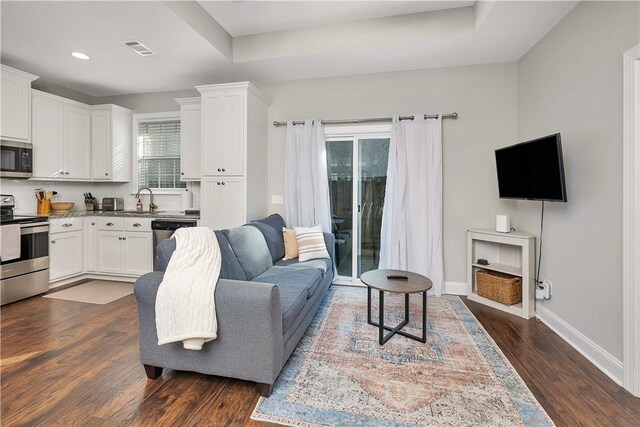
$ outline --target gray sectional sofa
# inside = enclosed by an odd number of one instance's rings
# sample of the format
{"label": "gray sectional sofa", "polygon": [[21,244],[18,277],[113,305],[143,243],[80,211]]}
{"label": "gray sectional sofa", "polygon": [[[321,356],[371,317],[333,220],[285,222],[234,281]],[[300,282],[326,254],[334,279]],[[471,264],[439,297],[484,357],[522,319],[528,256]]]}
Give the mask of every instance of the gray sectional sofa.
{"label": "gray sectional sofa", "polygon": [[155,302],[157,290],[163,278],[163,273],[175,248],[175,239],[169,239],[160,243],[158,249],[158,270],[139,277],[134,286],[138,306],[140,337],[140,358],[149,379],[160,377],[163,368],[190,371],[257,382],[261,396],[269,396],[276,378],[311,322],[333,280],[334,236],[325,232],[325,242],[331,258],[300,262],[296,259],[284,261],[283,219],[277,214],[234,229],[215,231],[222,253],[222,267],[215,293],[218,333],[217,340],[206,343],[201,351],[185,350],[180,342],[158,346],[155,319]]}

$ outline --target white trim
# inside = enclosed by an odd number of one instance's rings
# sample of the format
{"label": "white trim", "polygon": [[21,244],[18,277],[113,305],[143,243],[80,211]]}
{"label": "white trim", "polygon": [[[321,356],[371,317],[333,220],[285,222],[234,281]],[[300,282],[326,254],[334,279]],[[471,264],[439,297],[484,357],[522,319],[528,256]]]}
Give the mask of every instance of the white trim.
{"label": "white trim", "polygon": [[640,44],[624,53],[623,58],[623,242],[623,352],[624,370],[623,383],[625,388],[636,396],[640,397],[640,265],[638,261],[640,257],[640,118]]}
{"label": "white trim", "polygon": [[585,357],[598,368],[618,384],[622,384],[623,367],[622,362],[609,353],[579,331],[545,307],[538,303],[537,308],[536,317],[545,324]]}
{"label": "white trim", "polygon": [[326,137],[328,138],[337,139],[341,137],[352,137],[356,136],[361,138],[374,137],[380,137],[380,134],[387,134],[390,138],[391,124],[361,125],[326,125],[324,128]]}
{"label": "white trim", "polygon": [[454,295],[467,295],[467,290],[468,284],[464,282],[457,282],[445,281],[443,294]]}

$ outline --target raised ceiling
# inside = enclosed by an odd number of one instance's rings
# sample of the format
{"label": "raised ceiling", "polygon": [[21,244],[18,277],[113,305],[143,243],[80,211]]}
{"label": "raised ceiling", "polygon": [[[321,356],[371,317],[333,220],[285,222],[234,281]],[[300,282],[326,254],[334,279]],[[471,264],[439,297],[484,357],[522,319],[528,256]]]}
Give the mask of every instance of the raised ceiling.
{"label": "raised ceiling", "polygon": [[[233,1],[218,2],[100,1],[41,2],[1,1],[1,63],[33,73],[48,81],[96,97],[113,95],[186,89],[201,84],[246,80],[275,81],[501,62],[516,61],[525,53],[575,6],[578,1],[500,1],[435,1],[287,2]],[[135,39],[157,52],[155,56],[141,57],[122,44]],[[80,51],[92,57],[89,61],[77,60],[69,54],[73,51]]]}

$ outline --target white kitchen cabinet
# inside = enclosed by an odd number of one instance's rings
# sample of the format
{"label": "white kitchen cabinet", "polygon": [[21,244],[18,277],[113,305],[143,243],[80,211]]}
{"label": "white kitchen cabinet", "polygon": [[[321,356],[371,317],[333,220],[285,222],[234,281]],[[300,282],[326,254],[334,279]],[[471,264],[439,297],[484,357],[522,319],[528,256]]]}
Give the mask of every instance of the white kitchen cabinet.
{"label": "white kitchen cabinet", "polygon": [[123,274],[123,269],[124,246],[122,238],[123,236],[123,231],[98,231],[97,246],[98,272],[104,273]]}
{"label": "white kitchen cabinet", "polygon": [[151,232],[124,232],[124,266],[123,270],[125,274],[137,275],[138,276],[153,271],[153,238]]}
{"label": "white kitchen cabinet", "polygon": [[93,272],[97,271],[98,250],[97,243],[98,236],[97,219],[96,217],[85,217],[83,220],[83,250],[84,270],[88,272]]}
{"label": "white kitchen cabinet", "polygon": [[83,104],[39,91],[32,90],[32,141],[34,149],[33,178],[64,180],[88,180],[90,176],[90,120],[89,107]]}
{"label": "white kitchen cabinet", "polygon": [[180,106],[180,132],[181,136],[180,147],[181,181],[200,181],[201,173],[201,116],[200,97],[195,97],[191,98],[180,98],[175,100]]}
{"label": "white kitchen cabinet", "polygon": [[64,109],[65,155],[65,177],[72,179],[90,179],[91,175],[90,170],[90,116],[89,108],[72,105],[65,105]]}
{"label": "white kitchen cabinet", "polygon": [[246,82],[201,86],[196,87],[201,95],[201,223],[214,229],[227,228],[241,225],[250,220],[266,216],[268,211],[268,172],[266,160],[268,156],[268,101],[253,84]]}
{"label": "white kitchen cabinet", "polygon": [[54,233],[50,234],[49,253],[50,264],[49,270],[50,282],[83,273],[83,235],[82,231],[70,231],[68,232]]}
{"label": "white kitchen cabinet", "polygon": [[39,77],[2,65],[1,68],[1,85],[0,89],[1,97],[1,113],[0,138],[6,140],[24,142],[30,142],[31,126],[31,82]]}
{"label": "white kitchen cabinet", "polygon": [[127,182],[131,180],[132,125],[132,114],[131,110],[111,104],[97,105],[91,107],[91,179],[99,181]]}
{"label": "white kitchen cabinet", "polygon": [[207,197],[202,197],[201,208],[201,225],[209,227],[216,230],[236,227],[242,225],[247,222],[245,209],[244,196],[245,192],[244,185],[244,179],[241,177],[203,177],[201,184],[201,194],[207,194]]}
{"label": "white kitchen cabinet", "polygon": [[137,276],[153,271],[153,241],[152,232],[148,231],[125,231],[121,230],[107,231],[98,230],[97,233],[97,263],[98,265],[97,272],[102,273]]}

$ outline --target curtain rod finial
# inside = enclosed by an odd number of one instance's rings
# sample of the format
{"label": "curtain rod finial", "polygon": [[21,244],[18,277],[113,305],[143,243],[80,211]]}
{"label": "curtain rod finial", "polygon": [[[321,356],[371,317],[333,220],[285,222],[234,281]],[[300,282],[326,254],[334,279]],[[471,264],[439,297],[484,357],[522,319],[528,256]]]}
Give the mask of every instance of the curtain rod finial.
{"label": "curtain rod finial", "polygon": [[458,118],[458,114],[459,113],[455,112],[451,114],[451,116],[453,119],[457,119]]}

